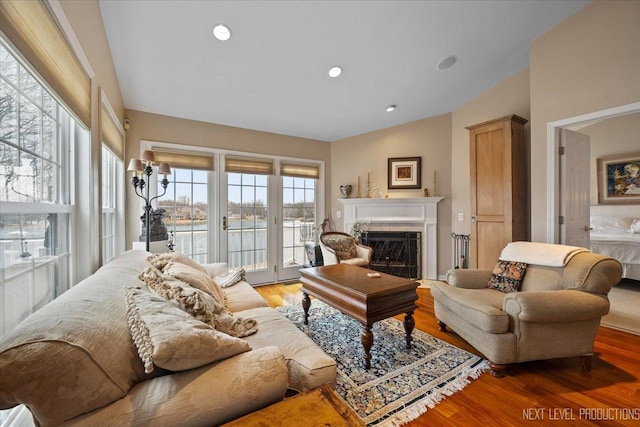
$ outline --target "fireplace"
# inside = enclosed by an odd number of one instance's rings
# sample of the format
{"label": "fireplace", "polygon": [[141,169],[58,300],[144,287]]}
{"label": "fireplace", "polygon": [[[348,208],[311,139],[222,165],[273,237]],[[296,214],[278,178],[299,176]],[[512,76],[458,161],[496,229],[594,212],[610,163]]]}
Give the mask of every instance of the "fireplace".
{"label": "fireplace", "polygon": [[417,255],[419,259],[418,268],[421,273],[414,276],[424,279],[438,279],[437,238],[438,215],[437,210],[437,204],[444,198],[440,197],[422,197],[418,198],[353,198],[339,199],[344,208],[344,231],[348,233],[355,223],[365,223],[369,232],[396,232],[400,233],[409,232],[417,233],[417,240],[418,248]]}
{"label": "fireplace", "polygon": [[411,279],[422,279],[422,274],[420,262],[421,258],[420,254],[421,242],[420,244],[421,232],[376,231],[370,231],[362,234],[362,243],[373,248],[371,269],[396,276]]}

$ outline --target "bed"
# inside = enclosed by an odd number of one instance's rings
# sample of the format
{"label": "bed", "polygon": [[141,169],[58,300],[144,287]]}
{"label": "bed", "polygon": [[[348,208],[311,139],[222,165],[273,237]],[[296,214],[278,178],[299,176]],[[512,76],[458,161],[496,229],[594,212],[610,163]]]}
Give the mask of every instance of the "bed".
{"label": "bed", "polygon": [[632,205],[593,205],[591,209],[591,225],[590,242],[592,252],[603,254],[618,260],[622,265],[622,277],[640,281],[640,206]]}

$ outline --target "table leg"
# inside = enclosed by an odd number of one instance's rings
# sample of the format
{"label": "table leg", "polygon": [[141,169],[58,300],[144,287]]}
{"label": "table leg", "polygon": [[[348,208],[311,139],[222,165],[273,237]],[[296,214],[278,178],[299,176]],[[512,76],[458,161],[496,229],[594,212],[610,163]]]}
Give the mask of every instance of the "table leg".
{"label": "table leg", "polygon": [[411,341],[412,341],[411,334],[415,326],[415,321],[413,317],[413,311],[411,311],[406,313],[404,320],[404,326],[406,333],[406,346],[407,350],[412,348]]}
{"label": "table leg", "polygon": [[369,325],[363,325],[363,332],[361,336],[361,340],[364,350],[365,368],[370,369],[371,364],[370,359],[371,361],[371,356],[370,351],[372,347],[374,338],[373,334]]}
{"label": "table leg", "polygon": [[304,324],[308,326],[308,312],[310,307],[311,301],[309,296],[307,293],[303,293],[304,297],[303,296],[302,304],[304,311]]}

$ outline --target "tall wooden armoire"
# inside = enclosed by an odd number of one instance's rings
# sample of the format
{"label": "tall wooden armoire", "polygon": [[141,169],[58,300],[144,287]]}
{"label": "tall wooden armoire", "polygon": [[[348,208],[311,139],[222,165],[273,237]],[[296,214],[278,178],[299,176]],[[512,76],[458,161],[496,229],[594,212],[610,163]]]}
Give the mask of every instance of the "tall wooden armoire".
{"label": "tall wooden armoire", "polygon": [[470,133],[471,210],[472,214],[471,221],[470,261],[471,268],[494,268],[502,249],[511,241],[528,240],[527,229],[527,210],[524,126],[527,120],[516,115],[512,115],[467,127]]}

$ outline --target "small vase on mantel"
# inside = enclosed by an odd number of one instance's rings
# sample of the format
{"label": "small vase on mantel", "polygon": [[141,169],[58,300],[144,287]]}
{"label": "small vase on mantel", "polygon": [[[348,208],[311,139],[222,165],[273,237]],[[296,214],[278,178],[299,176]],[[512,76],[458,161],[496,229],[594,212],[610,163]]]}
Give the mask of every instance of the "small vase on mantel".
{"label": "small vase on mantel", "polygon": [[348,184],[350,185],[340,185],[340,191],[344,198],[348,198],[352,191],[352,185]]}

